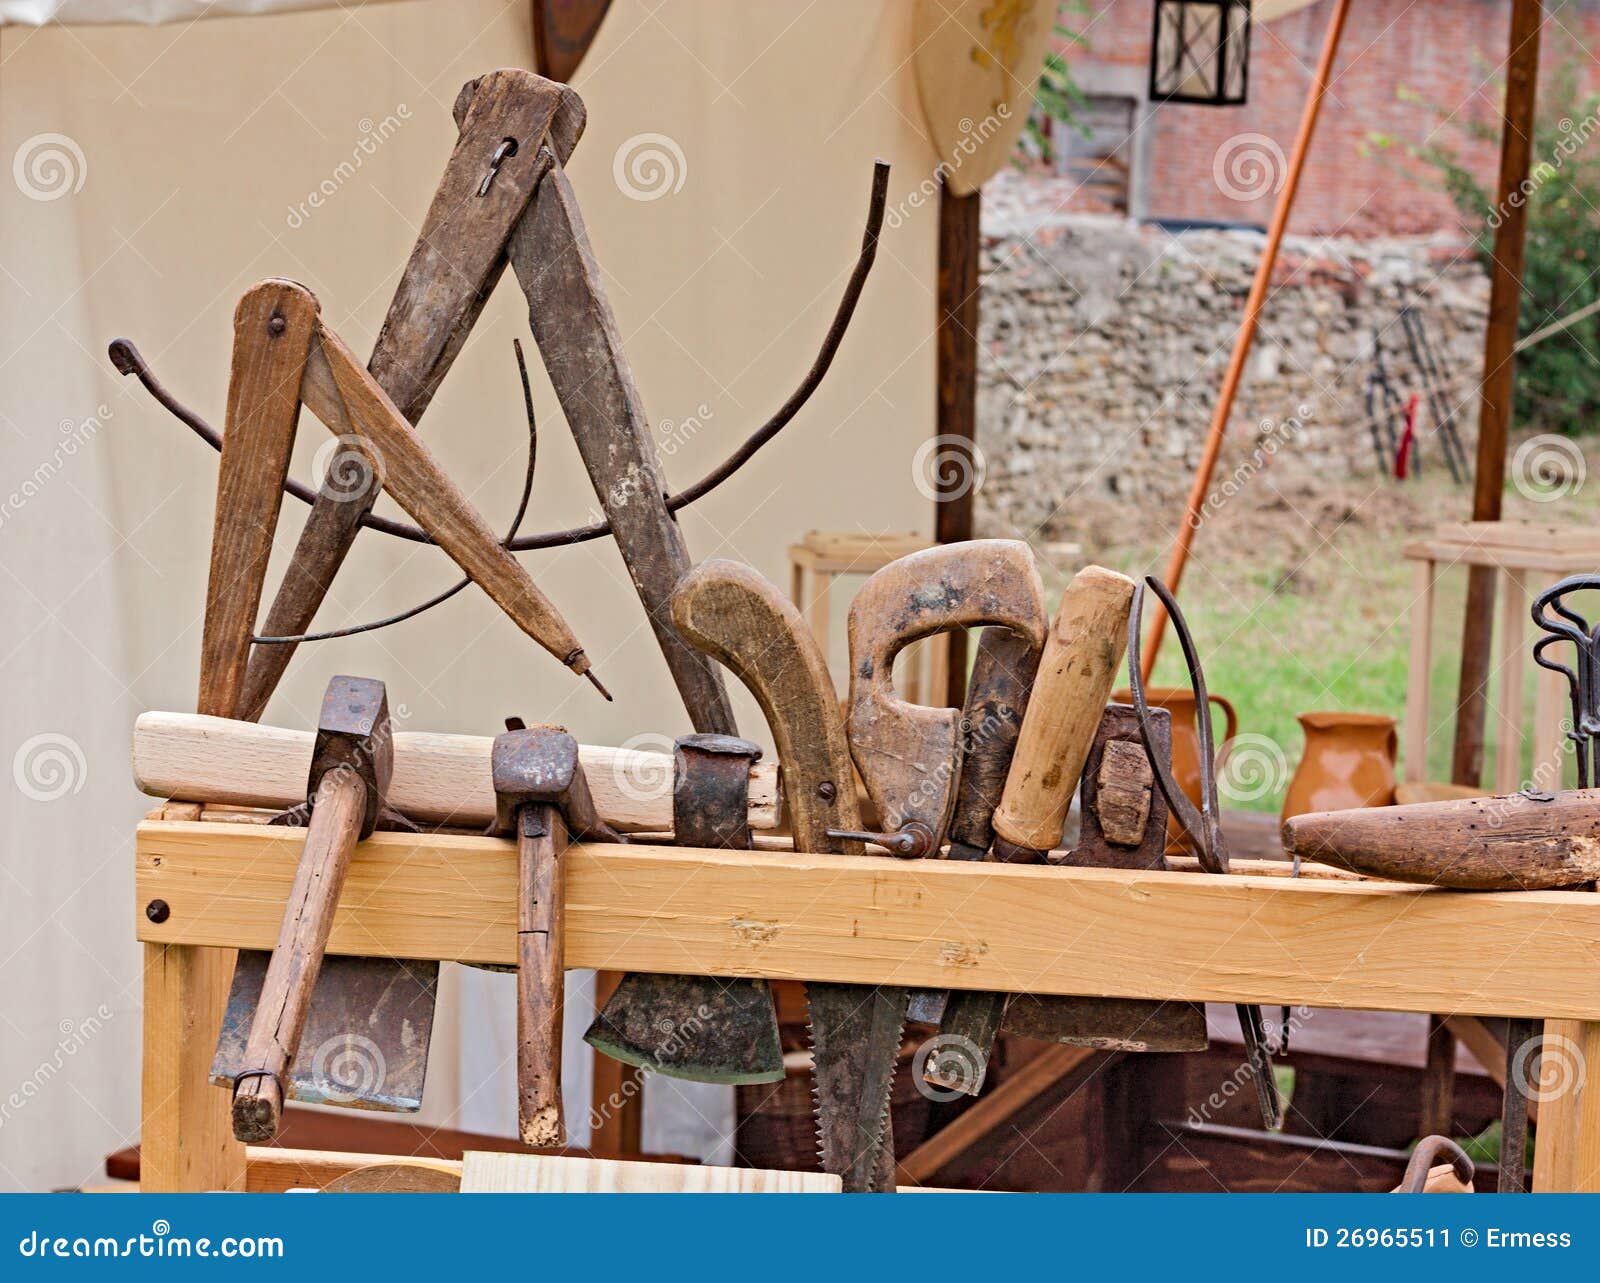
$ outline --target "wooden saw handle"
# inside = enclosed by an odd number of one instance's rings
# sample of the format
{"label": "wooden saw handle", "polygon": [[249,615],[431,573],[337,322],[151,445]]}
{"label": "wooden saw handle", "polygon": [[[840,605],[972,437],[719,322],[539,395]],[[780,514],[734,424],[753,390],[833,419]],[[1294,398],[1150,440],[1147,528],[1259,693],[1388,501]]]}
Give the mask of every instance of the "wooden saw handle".
{"label": "wooden saw handle", "polygon": [[359,838],[366,805],[367,786],[353,770],[329,771],[318,789],[300,859],[245,1048],[242,1071],[235,1083],[232,1112],[234,1138],[244,1142],[263,1142],[276,1135],[283,1104],[282,1083],[297,1052],[315,984],[322,965],[334,915],[351,856]]}
{"label": "wooden saw handle", "polygon": [[814,636],[797,609],[771,582],[746,564],[714,558],[699,565],[681,578],[671,597],[673,623],[690,644],[730,668],[757,698],[776,742],[783,789],[797,852],[863,854],[862,843],[829,837],[827,829],[859,829],[861,821],[844,725],[832,679]]}
{"label": "wooden saw handle", "polygon": [[1066,588],[1045,645],[1002,799],[992,819],[997,837],[1021,851],[1038,853],[1052,850],[1062,839],[1066,817],[1126,649],[1127,624],[1134,588],[1132,579],[1099,566],[1089,566],[1080,571]]}

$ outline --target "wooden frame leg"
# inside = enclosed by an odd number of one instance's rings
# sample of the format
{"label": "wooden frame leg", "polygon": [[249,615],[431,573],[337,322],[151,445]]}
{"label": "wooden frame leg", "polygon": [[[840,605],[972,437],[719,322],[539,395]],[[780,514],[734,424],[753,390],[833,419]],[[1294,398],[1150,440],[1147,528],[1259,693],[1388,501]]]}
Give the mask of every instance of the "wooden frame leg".
{"label": "wooden frame leg", "polygon": [[1529,628],[1527,581],[1524,572],[1507,570],[1500,577],[1500,642],[1495,792],[1514,793],[1521,787],[1523,730],[1523,678]]}
{"label": "wooden frame leg", "polygon": [[1541,1103],[1536,1139],[1533,1189],[1537,1192],[1600,1192],[1600,1021],[1546,1020],[1541,1061]]}
{"label": "wooden frame leg", "polygon": [[1420,783],[1427,779],[1427,753],[1432,655],[1432,624],[1435,593],[1436,567],[1431,560],[1418,560],[1414,566],[1412,588],[1413,599],[1410,609],[1410,637],[1403,751],[1403,776],[1406,783]]}
{"label": "wooden frame leg", "polygon": [[209,1084],[209,1073],[233,970],[235,951],[182,945],[145,944],[144,961],[142,1100],[140,1184],[144,1192],[190,1192],[245,1189],[245,1148],[232,1137],[229,1092]]}
{"label": "wooden frame leg", "polygon": [[[643,1076],[641,1070],[594,1051],[592,1068],[590,1148],[614,1156],[636,1155],[642,1152]],[[602,971],[595,974],[595,1013],[599,1012],[616,988],[622,976],[620,972]]]}

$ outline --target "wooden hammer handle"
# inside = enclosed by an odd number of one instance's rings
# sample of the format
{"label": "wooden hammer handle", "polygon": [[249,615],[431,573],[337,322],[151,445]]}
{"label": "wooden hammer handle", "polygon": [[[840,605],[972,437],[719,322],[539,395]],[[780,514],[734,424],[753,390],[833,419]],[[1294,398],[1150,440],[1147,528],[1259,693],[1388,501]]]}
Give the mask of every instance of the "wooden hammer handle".
{"label": "wooden hammer handle", "polygon": [[560,858],[568,842],[567,824],[559,807],[529,803],[518,814],[519,889],[517,1038],[518,1042],[518,1107],[520,1139],[532,1147],[554,1147],[566,1144],[561,1092],[561,1058],[564,1003],[563,874]]}
{"label": "wooden hammer handle", "polygon": [[268,1141],[276,1134],[283,1103],[282,1083],[297,1053],[311,998],[322,964],[340,892],[364,820],[367,786],[355,771],[337,770],[330,772],[319,787],[290,895],[246,1044],[241,1075],[236,1079],[232,1113],[234,1136],[242,1142]]}
{"label": "wooden hammer handle", "polygon": [[1013,847],[1039,853],[1051,850],[1062,840],[1066,816],[1125,652],[1127,621],[1135,584],[1129,578],[1096,565],[1082,569],[1067,587],[1048,634],[1001,801],[992,820],[997,836]]}

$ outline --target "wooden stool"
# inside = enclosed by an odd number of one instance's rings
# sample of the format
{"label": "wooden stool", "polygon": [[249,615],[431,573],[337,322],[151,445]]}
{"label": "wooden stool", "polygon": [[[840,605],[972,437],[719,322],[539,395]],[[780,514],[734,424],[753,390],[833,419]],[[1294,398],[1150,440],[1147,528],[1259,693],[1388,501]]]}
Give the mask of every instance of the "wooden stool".
{"label": "wooden stool", "polygon": [[[901,557],[933,546],[933,541],[917,534],[873,534],[811,531],[789,549],[791,572],[791,598],[802,611],[818,642],[825,659],[829,659],[831,590],[835,579],[845,575],[868,576]],[[932,702],[942,704],[947,682],[948,644],[942,635],[910,647],[904,671],[904,695],[912,703]]]}
{"label": "wooden stool", "polygon": [[[1600,571],[1600,530],[1511,522],[1448,523],[1404,547],[1404,556],[1414,561],[1408,685],[1403,740],[1405,785],[1425,783],[1435,586],[1440,572],[1456,565],[1494,567],[1499,617],[1496,665],[1500,683],[1495,707],[1498,729],[1492,784],[1494,793],[1513,793],[1520,788],[1523,724],[1522,680],[1531,656],[1530,598],[1569,574]],[[1533,737],[1536,787],[1560,788],[1559,768],[1564,756],[1559,727],[1568,700],[1566,685],[1560,675],[1541,669],[1537,676]],[[1537,778],[1539,770],[1555,772],[1548,781]]]}

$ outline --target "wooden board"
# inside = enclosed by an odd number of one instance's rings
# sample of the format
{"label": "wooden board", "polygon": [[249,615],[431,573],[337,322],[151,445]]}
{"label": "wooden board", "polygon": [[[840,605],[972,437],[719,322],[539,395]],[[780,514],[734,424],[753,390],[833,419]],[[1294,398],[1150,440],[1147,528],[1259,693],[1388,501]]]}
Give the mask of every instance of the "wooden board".
{"label": "wooden board", "polygon": [[522,1192],[544,1193],[840,1193],[841,1178],[821,1173],[708,1166],[679,1166],[664,1164],[523,1154],[468,1152],[463,1158],[461,1186],[462,1193]]}
{"label": "wooden board", "polygon": [[[149,795],[224,805],[281,809],[304,802],[314,740],[313,733],[197,715],[156,711],[140,715],[134,730],[133,771],[136,785]],[[416,822],[482,828],[494,818],[496,809],[490,767],[491,737],[423,732],[394,733],[394,774],[387,797],[388,804]],[[622,831],[672,832],[672,758],[666,755],[584,744],[579,754],[601,818]],[[757,830],[770,830],[778,826],[778,762],[757,762],[751,772],[750,825]]]}
{"label": "wooden board", "polygon": [[[992,864],[582,843],[568,849],[567,967],[724,975],[968,989],[1596,1019],[1600,1014],[1600,973],[1590,964],[1600,945],[1600,896],[1572,892],[1464,893],[1387,883]],[[330,940],[330,952],[511,964],[515,961],[516,856],[508,840],[464,836],[379,834],[357,847]],[[269,948],[275,938],[304,834],[263,826],[145,821],[137,832],[137,937],[148,942]],[[141,910],[154,897],[168,902],[171,916],[155,924]]]}

